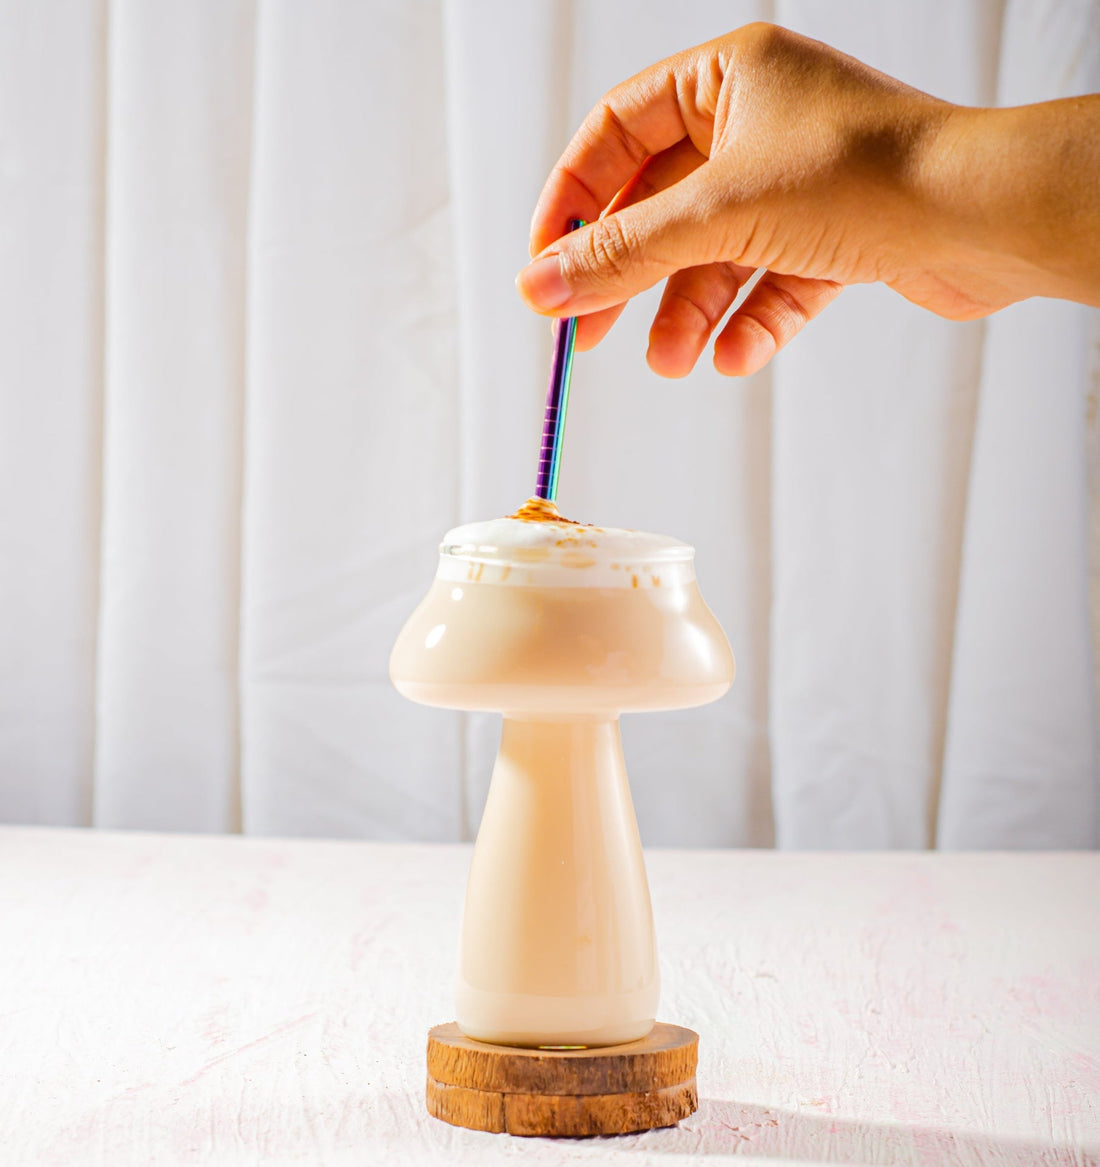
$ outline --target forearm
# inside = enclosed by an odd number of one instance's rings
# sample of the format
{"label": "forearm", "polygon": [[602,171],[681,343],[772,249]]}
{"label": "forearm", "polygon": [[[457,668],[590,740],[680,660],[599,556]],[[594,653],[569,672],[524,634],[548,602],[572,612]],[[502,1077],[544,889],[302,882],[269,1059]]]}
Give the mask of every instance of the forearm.
{"label": "forearm", "polygon": [[945,247],[980,253],[1019,294],[1059,297],[1100,306],[1100,94],[1005,109],[955,109],[931,144],[922,180],[942,219]]}

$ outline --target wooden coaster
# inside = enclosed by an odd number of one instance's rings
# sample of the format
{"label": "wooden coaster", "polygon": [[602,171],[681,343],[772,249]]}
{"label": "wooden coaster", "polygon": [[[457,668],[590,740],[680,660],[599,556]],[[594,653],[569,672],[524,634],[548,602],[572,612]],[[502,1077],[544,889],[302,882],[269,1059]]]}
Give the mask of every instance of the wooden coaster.
{"label": "wooden coaster", "polygon": [[674,1125],[697,1110],[696,1068],[699,1036],[692,1030],[659,1022],[645,1039],[620,1045],[580,1050],[539,1050],[489,1044],[469,1039],[452,1023],[430,1029],[427,1050],[427,1107],[430,1114],[451,1124],[479,1130],[529,1136],[585,1136],[618,1134]]}

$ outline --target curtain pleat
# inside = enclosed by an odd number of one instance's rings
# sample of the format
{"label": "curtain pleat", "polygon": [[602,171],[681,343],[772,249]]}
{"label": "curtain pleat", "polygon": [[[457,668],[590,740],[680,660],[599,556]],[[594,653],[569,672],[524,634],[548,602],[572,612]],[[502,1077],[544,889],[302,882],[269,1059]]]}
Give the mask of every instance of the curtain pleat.
{"label": "curtain pleat", "polygon": [[258,27],[248,277],[248,355],[242,635],[242,797],[244,829],[249,832],[433,839],[456,838],[460,829],[459,715],[419,707],[399,697],[387,681],[389,647],[433,575],[437,542],[453,520],[457,464],[453,270],[444,106],[442,21],[438,4],[286,3],[263,4]]}
{"label": "curtain pleat", "polygon": [[110,14],[106,319],[107,323],[101,596],[100,600],[94,822],[100,826],[222,831],[238,827],[237,670],[240,537],[241,430],[244,366],[244,285],[251,121],[253,14],[251,0],[162,5],[116,0]]}
{"label": "curtain pleat", "polygon": [[100,457],[103,345],[103,257],[106,5],[0,4],[0,816],[8,821],[81,825],[91,820],[95,655],[99,563]]}
{"label": "curtain pleat", "polygon": [[1086,568],[1087,557],[1083,433],[1084,308],[1036,301],[1011,307],[989,323],[981,382],[981,400],[969,495],[938,843],[946,848],[1091,847],[1097,843],[1096,742]]}
{"label": "curtain pleat", "polygon": [[[420,708],[392,692],[386,662],[397,631],[429,585],[439,538],[453,523],[510,512],[532,489],[552,333],[514,294],[532,207],[546,174],[582,117],[606,89],[658,59],[752,20],[778,20],[948,100],[1004,105],[1100,88],[1100,9],[1090,0],[817,4],[811,0],[699,0],[689,5],[576,0],[384,0],[0,3],[0,820],[425,840],[473,837],[499,737],[499,718]],[[814,847],[1088,847],[1098,843],[1096,705],[1090,619],[1086,425],[1097,313],[1073,305],[1028,301],[984,322],[957,325],[923,313],[884,288],[851,288],[765,371],[742,381],[718,377],[706,356],[688,382],[662,382],[645,367],[646,334],[661,290],[638,297],[602,345],[576,362],[559,503],[573,517],[666,532],[695,543],[701,589],[727,630],[739,663],[732,693],[705,709],[625,718],[624,742],[643,839],[652,844]]]}

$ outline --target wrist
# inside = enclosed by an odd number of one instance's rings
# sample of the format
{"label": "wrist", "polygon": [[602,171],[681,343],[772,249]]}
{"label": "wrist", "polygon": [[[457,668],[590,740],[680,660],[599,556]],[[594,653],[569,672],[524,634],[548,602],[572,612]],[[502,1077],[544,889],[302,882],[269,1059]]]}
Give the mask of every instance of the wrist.
{"label": "wrist", "polygon": [[919,174],[920,196],[934,247],[950,270],[973,266],[1013,300],[1035,295],[1096,301],[1095,275],[1100,259],[1096,239],[1100,225],[1095,190],[1100,178],[1100,152],[1092,140],[1095,135],[1083,134],[1074,107],[1098,99],[1072,99],[1008,109],[953,107],[925,143]]}

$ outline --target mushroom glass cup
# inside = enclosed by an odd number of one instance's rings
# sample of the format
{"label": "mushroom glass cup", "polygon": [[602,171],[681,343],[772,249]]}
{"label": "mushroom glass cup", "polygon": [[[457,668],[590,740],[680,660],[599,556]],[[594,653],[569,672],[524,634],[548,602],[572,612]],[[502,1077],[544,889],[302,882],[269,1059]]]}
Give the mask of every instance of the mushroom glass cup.
{"label": "mushroom glass cup", "polygon": [[[733,683],[734,661],[726,637],[697,588],[693,547],[664,536],[562,521],[552,506],[530,503],[513,517],[457,527],[444,537],[435,581],[399,635],[389,663],[392,680],[403,696],[431,706],[503,713],[502,736],[471,865],[464,910],[457,990],[457,1023],[466,1036],[487,1042],[545,1048],[605,1046],[643,1038],[654,1024],[660,988],[649,890],[620,741],[619,714],[688,708],[717,700]],[[670,772],[667,780],[688,785],[691,775]]]}

